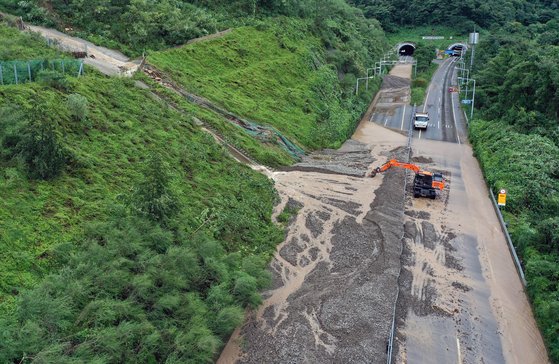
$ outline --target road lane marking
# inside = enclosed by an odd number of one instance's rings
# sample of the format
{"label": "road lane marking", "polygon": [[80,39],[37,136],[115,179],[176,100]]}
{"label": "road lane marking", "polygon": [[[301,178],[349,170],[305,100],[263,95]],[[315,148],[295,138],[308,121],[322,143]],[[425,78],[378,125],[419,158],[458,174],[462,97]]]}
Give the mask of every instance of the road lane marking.
{"label": "road lane marking", "polygon": [[385,118],[384,126],[386,126],[387,125],[388,117]]}
{"label": "road lane marking", "polygon": [[424,113],[426,110],[427,104],[429,99],[429,95],[431,90],[431,85],[429,85],[428,90],[427,96],[426,96],[424,105],[423,110]]}
{"label": "road lane marking", "polygon": [[419,131],[419,135],[418,139],[421,139],[421,128]]}
{"label": "road lane marking", "polygon": [[[430,90],[431,92],[431,86],[433,83],[432,81],[429,85],[428,90],[427,96],[426,96],[424,105],[423,110],[423,112],[425,112],[429,98]],[[445,60],[443,63],[443,66],[441,66],[441,70],[445,64],[449,60]],[[444,81],[444,76],[443,78],[443,83]],[[444,83],[443,86],[444,88]]]}
{"label": "road lane marking", "polygon": [[451,105],[453,118],[454,126],[456,131],[456,135],[458,142],[458,144],[461,144],[460,138],[459,137],[458,130],[456,126],[456,119],[454,101],[453,94],[450,94],[451,101]]}
{"label": "road lane marking", "polygon": [[404,107],[402,115],[401,126],[401,130],[403,130],[404,121],[405,115],[406,106],[404,103]]}
{"label": "road lane marking", "polygon": [[456,337],[457,350],[458,356],[458,364],[462,364],[461,352],[460,343],[458,337]]}

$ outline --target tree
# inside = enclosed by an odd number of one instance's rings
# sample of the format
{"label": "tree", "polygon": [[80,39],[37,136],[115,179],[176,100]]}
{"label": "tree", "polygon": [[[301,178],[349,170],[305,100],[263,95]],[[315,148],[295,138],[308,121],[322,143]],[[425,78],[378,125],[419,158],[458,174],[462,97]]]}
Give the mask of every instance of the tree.
{"label": "tree", "polygon": [[140,213],[151,220],[165,225],[171,218],[175,216],[179,209],[176,196],[172,190],[171,185],[172,176],[166,164],[162,160],[160,155],[153,154],[148,161],[144,169],[144,179],[137,187],[134,193],[133,200],[133,204]]}
{"label": "tree", "polygon": [[23,131],[22,138],[18,146],[21,156],[27,168],[29,176],[34,179],[43,179],[45,180],[54,178],[59,175],[65,165],[67,157],[67,152],[60,142],[60,138],[51,122],[38,119],[34,119],[27,124]]}

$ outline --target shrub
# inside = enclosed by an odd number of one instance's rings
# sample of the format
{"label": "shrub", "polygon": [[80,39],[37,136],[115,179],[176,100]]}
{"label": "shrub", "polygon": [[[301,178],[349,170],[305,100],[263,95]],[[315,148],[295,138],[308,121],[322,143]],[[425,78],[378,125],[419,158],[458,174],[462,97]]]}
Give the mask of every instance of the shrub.
{"label": "shrub", "polygon": [[35,179],[43,179],[45,180],[54,178],[60,174],[66,162],[66,152],[62,145],[58,136],[52,125],[48,122],[40,121],[33,121],[28,123],[23,132],[22,138],[18,146],[20,153],[28,171],[29,177]]}
{"label": "shrub", "polygon": [[89,110],[88,109],[88,102],[87,98],[81,95],[77,94],[68,95],[67,104],[69,111],[73,118],[77,121],[83,121],[87,118]]}
{"label": "shrub", "polygon": [[148,161],[144,171],[144,179],[138,186],[134,194],[133,202],[138,212],[153,221],[164,224],[170,220],[179,210],[178,204],[170,185],[172,177],[166,164],[164,163],[159,155],[155,154]]}
{"label": "shrub", "polygon": [[63,92],[67,92],[69,88],[69,83],[65,76],[61,73],[56,71],[50,70],[42,70],[37,75],[37,79],[39,83],[45,86],[51,87]]}

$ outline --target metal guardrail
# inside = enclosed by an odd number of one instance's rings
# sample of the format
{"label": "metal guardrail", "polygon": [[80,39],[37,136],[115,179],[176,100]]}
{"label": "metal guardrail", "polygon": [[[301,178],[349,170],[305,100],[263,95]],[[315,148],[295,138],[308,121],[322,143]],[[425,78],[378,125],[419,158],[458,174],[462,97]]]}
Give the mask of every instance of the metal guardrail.
{"label": "metal guardrail", "polygon": [[[524,287],[526,287],[527,283],[518,255],[514,246],[511,238],[506,224],[503,217],[500,209],[496,201],[495,196],[489,185],[488,187],[493,206],[500,223],[501,229],[505,235],[510,253],[515,265],[515,267]],[[467,125],[469,125],[469,121],[468,117],[465,112],[463,114],[465,118]]]}
{"label": "metal guardrail", "polygon": [[505,222],[499,207],[496,201],[493,191],[489,187],[490,195],[492,200],[493,206],[498,217],[502,230],[505,235],[508,245],[510,253],[514,261],[516,269],[525,288],[527,284],[525,277],[521,264],[510,236]]}
{"label": "metal guardrail", "polygon": [[[397,290],[393,308],[392,321],[390,333],[387,345],[387,364],[391,364],[392,362],[393,350],[395,333],[396,329],[396,312],[400,289],[399,284]],[[410,162],[411,154],[411,145],[413,133],[413,128],[411,127],[416,110],[416,105],[414,105],[412,109],[411,115],[409,121],[408,133],[407,148],[408,152],[407,155],[406,162]],[[407,177],[404,180],[404,193],[403,195],[405,205],[405,203],[407,184]],[[400,268],[398,274],[397,281],[399,281],[401,275],[402,267],[400,264]],[[404,245],[402,242],[400,253],[400,258],[404,250]],[[404,237],[403,234],[400,240],[402,241]]]}

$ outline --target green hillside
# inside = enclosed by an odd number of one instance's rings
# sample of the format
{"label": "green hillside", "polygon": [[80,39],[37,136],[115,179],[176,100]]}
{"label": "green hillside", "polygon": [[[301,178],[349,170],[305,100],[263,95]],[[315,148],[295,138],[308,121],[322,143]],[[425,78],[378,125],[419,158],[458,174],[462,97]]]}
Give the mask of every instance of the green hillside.
{"label": "green hillside", "polygon": [[[265,263],[282,237],[281,230],[272,223],[270,217],[276,197],[269,179],[230,159],[223,148],[193,124],[192,116],[219,125],[221,117],[187,104],[183,112],[169,106],[148,90],[137,88],[134,80],[103,77],[88,69],[84,78],[69,78],[47,72],[41,76],[41,82],[0,87],[0,143],[2,147],[0,178],[0,247],[0,297],[1,317],[0,362],[10,362],[30,354],[51,363],[80,358],[89,362],[125,356],[133,362],[148,362],[160,357],[206,361],[218,351],[221,344],[242,317],[244,306],[258,304],[257,292],[266,282]],[[0,33],[14,36],[0,38],[0,47],[18,58],[59,56],[40,42],[0,25]],[[138,335],[137,340],[146,340],[145,349],[135,354],[128,351],[139,343],[118,341],[127,335]],[[86,99],[85,113],[76,112],[71,99]],[[178,337],[185,325],[192,325],[193,337]],[[114,343],[101,349],[97,346],[101,337]],[[103,307],[103,316],[112,312],[115,316],[101,318],[95,307]],[[192,351],[192,345],[200,345],[200,339],[208,345]],[[62,337],[71,339],[68,343],[60,343]],[[25,43],[26,54],[20,52]]]}
{"label": "green hillside", "polygon": [[362,98],[342,97],[342,89],[339,85],[335,70],[326,63],[324,53],[318,38],[310,36],[308,32],[301,32],[302,24],[286,29],[291,24],[277,25],[273,24],[261,30],[250,27],[239,28],[220,38],[152,54],[148,57],[148,62],[165,71],[189,91],[206,97],[228,110],[251,120],[276,127],[289,137],[311,148],[340,145],[351,134],[360,114],[365,108],[371,94]]}

